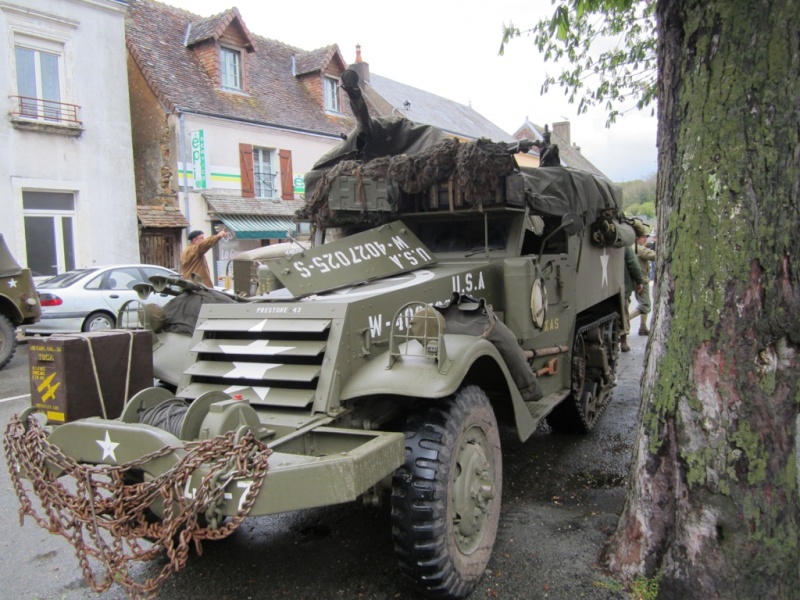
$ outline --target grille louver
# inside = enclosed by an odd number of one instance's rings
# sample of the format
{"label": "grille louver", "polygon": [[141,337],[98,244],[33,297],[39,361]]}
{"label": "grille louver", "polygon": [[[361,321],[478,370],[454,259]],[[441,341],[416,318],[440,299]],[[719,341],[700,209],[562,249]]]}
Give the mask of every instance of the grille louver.
{"label": "grille louver", "polygon": [[196,328],[203,333],[202,339],[190,349],[198,354],[197,358],[184,373],[190,377],[190,382],[181,394],[191,399],[208,391],[217,390],[233,395],[239,394],[254,405],[294,408],[306,408],[313,402],[321,371],[331,323],[331,319],[267,319],[257,322],[239,319],[209,319]]}

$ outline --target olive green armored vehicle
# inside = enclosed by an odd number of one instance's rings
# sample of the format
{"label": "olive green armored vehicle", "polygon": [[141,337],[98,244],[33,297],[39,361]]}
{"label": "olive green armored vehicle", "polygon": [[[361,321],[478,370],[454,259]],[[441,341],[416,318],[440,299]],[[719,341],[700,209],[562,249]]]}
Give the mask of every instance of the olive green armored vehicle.
{"label": "olive green armored vehicle", "polygon": [[[54,427],[32,409],[11,424],[5,438],[18,464],[17,490],[24,496],[29,485],[51,488],[60,476],[108,478],[101,491],[62,496],[60,507],[135,549],[123,556],[118,542],[98,552],[88,534],[72,536],[80,555],[98,560],[111,574],[94,588],[103,589],[115,581],[133,589],[149,591],[162,580],[140,584],[129,579],[127,560],[152,556],[135,552],[144,537],[167,549],[171,569],[181,568],[189,542],[225,536],[246,517],[354,501],[391,506],[393,539],[400,570],[422,593],[439,598],[464,598],[475,588],[490,558],[501,513],[503,465],[498,426],[511,426],[524,441],[544,419],[557,431],[590,433],[613,396],[623,307],[623,247],[633,242],[633,229],[623,220],[620,192],[601,178],[559,166],[519,170],[513,154],[531,145],[458,141],[406,120],[370,118],[352,71],[343,77],[359,126],[306,176],[307,207],[299,217],[314,223],[314,247],[268,261],[271,275],[280,282],[270,292],[242,302],[203,304],[175,379],[176,394],[158,387],[137,392],[117,418],[91,417]],[[38,464],[24,450],[35,443],[44,457]],[[554,151],[546,142],[539,144],[543,159]]]}
{"label": "olive green armored vehicle", "polygon": [[24,324],[33,324],[41,318],[41,308],[32,275],[29,269],[21,267],[14,258],[5,242],[4,236],[0,233],[0,369],[7,365],[14,355],[17,345],[17,340],[15,328]]}

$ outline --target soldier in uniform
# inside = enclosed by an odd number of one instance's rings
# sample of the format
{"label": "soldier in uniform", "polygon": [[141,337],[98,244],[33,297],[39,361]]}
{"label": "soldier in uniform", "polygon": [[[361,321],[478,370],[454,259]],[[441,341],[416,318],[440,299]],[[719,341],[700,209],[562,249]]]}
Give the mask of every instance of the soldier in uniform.
{"label": "soldier in uniform", "polygon": [[220,231],[216,234],[206,238],[204,232],[200,230],[194,230],[188,234],[189,245],[183,251],[181,255],[181,274],[182,278],[193,281],[196,277],[204,284],[209,287],[213,288],[213,283],[211,279],[205,257],[205,253],[218,243],[229,231],[223,226]]}
{"label": "soldier in uniform", "polygon": [[640,316],[639,336],[649,336],[649,329],[647,324],[648,316],[652,309],[652,305],[649,288],[650,278],[650,263],[655,261],[656,257],[656,252],[646,246],[647,237],[649,232],[649,225],[638,219],[634,219],[633,225],[636,237],[635,248],[635,253],[639,263],[641,272],[644,279],[644,285],[641,291],[636,291],[635,296],[637,303],[637,307],[630,311],[630,321]]}
{"label": "soldier in uniform", "polygon": [[644,285],[644,280],[633,246],[625,246],[625,266],[624,270],[625,290],[625,300],[623,308],[623,332],[620,337],[620,350],[623,352],[630,352],[630,347],[627,340],[630,329],[630,318],[628,308],[630,301],[630,296],[632,292],[639,293]]}

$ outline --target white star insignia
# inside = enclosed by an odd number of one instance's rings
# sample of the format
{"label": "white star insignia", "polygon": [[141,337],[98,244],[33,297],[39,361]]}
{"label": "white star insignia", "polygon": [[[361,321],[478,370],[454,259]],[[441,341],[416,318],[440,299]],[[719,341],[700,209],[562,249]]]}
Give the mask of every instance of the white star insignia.
{"label": "white star insignia", "polygon": [[602,268],[602,285],[607,286],[608,284],[608,267],[609,257],[606,252],[605,246],[604,249],[604,254],[600,257]]}
{"label": "white star insignia", "polygon": [[244,362],[232,362],[234,369],[225,374],[225,378],[263,379],[264,374],[270,369],[276,368],[281,365],[275,364],[243,363]]}
{"label": "white star insignia", "polygon": [[246,346],[237,346],[220,344],[220,350],[224,353],[270,355],[278,354],[285,351],[294,349],[294,346],[282,346],[270,345],[270,340],[255,340]]}
{"label": "white star insignia", "polygon": [[10,279],[8,282],[9,287],[14,288],[16,288],[17,284],[17,280],[15,279]]}
{"label": "white star insignia", "polygon": [[110,456],[116,463],[115,449],[120,443],[115,443],[110,440],[109,432],[106,430],[104,440],[96,440],[96,442],[103,450],[103,454],[102,458],[103,460]]}

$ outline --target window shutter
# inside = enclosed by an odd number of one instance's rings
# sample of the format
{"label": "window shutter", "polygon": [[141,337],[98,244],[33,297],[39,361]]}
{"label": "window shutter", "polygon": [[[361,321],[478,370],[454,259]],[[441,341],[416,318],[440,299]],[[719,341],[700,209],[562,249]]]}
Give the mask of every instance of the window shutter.
{"label": "window shutter", "polygon": [[282,200],[294,200],[294,182],[292,166],[291,150],[281,149],[279,151],[280,162],[281,182]]}
{"label": "window shutter", "polygon": [[254,179],[253,149],[251,144],[239,144],[242,196],[248,198],[255,198]]}

